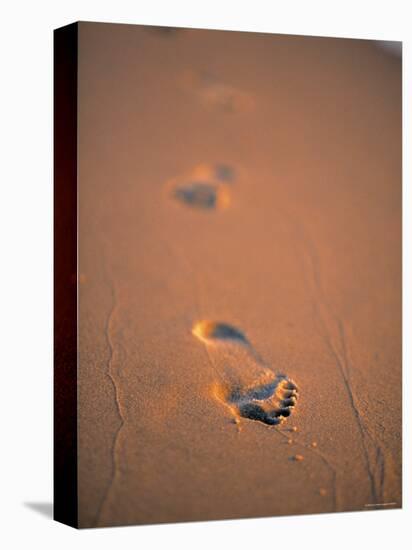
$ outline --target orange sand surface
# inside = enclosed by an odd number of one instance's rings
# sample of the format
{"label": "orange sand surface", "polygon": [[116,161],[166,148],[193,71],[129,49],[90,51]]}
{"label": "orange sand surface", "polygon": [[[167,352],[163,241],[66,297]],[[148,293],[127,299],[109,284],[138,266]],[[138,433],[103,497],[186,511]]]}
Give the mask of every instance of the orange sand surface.
{"label": "orange sand surface", "polygon": [[166,30],[125,25],[80,24],[79,33],[79,520],[82,527],[377,509],[401,507],[401,59],[369,41],[193,30]]}

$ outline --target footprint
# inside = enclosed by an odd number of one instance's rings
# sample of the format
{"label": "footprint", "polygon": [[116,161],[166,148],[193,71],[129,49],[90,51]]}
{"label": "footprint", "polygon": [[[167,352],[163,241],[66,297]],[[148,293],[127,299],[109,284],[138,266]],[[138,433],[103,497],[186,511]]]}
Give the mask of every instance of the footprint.
{"label": "footprint", "polygon": [[180,34],[190,29],[188,29],[177,27],[170,27],[151,25],[144,25],[143,28],[146,32],[164,37],[171,37],[177,34]]}
{"label": "footprint", "polygon": [[192,329],[192,334],[204,343],[213,366],[220,380],[216,385],[214,391],[215,396],[229,408],[236,418],[242,417],[272,425],[279,424],[292,414],[296,406],[298,391],[296,384],[284,374],[276,374],[266,366],[243,332],[231,325],[226,323],[203,320],[195,324]]}
{"label": "footprint", "polygon": [[210,74],[201,74],[191,71],[187,71],[180,77],[181,83],[185,89],[196,96],[198,100],[206,106],[228,113],[240,113],[254,110],[254,102],[252,96],[245,91],[231,85]]}
{"label": "footprint", "polygon": [[166,187],[170,196],[181,204],[192,208],[205,211],[226,208],[230,202],[230,195],[227,185],[233,183],[235,179],[235,173],[232,167],[226,164],[200,164],[193,169],[188,173],[167,183]]}

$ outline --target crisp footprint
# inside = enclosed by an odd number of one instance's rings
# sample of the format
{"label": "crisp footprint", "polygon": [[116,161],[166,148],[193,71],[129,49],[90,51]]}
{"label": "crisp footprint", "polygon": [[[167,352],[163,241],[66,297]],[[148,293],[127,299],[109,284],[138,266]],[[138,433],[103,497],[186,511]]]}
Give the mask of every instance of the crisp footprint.
{"label": "crisp footprint", "polygon": [[224,164],[200,164],[187,173],[167,183],[168,194],[180,204],[193,209],[208,211],[225,208],[230,202],[229,184],[233,183],[234,179],[234,171],[231,166]]}
{"label": "crisp footprint", "polygon": [[280,424],[294,411],[299,393],[296,384],[284,374],[276,374],[268,367],[264,363],[243,332],[230,324],[205,320],[196,323],[192,329],[192,334],[204,343],[214,368],[219,378],[215,388],[215,396],[229,408],[236,418],[242,417],[272,425]]}

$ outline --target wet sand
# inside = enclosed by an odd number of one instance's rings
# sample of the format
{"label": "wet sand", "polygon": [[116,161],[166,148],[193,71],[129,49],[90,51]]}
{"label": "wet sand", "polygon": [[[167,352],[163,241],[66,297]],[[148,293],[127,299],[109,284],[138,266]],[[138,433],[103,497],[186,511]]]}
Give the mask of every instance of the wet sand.
{"label": "wet sand", "polygon": [[79,523],[84,527],[398,508],[401,504],[401,60],[369,41],[185,30],[167,32],[128,25],[79,24]]}

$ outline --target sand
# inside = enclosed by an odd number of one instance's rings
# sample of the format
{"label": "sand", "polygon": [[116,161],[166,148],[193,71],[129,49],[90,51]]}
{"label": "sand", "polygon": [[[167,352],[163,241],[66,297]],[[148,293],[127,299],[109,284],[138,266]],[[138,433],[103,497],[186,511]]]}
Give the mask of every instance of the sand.
{"label": "sand", "polygon": [[165,31],[125,25],[79,24],[79,524],[83,527],[401,508],[401,59],[370,41],[327,39],[190,30]]}

